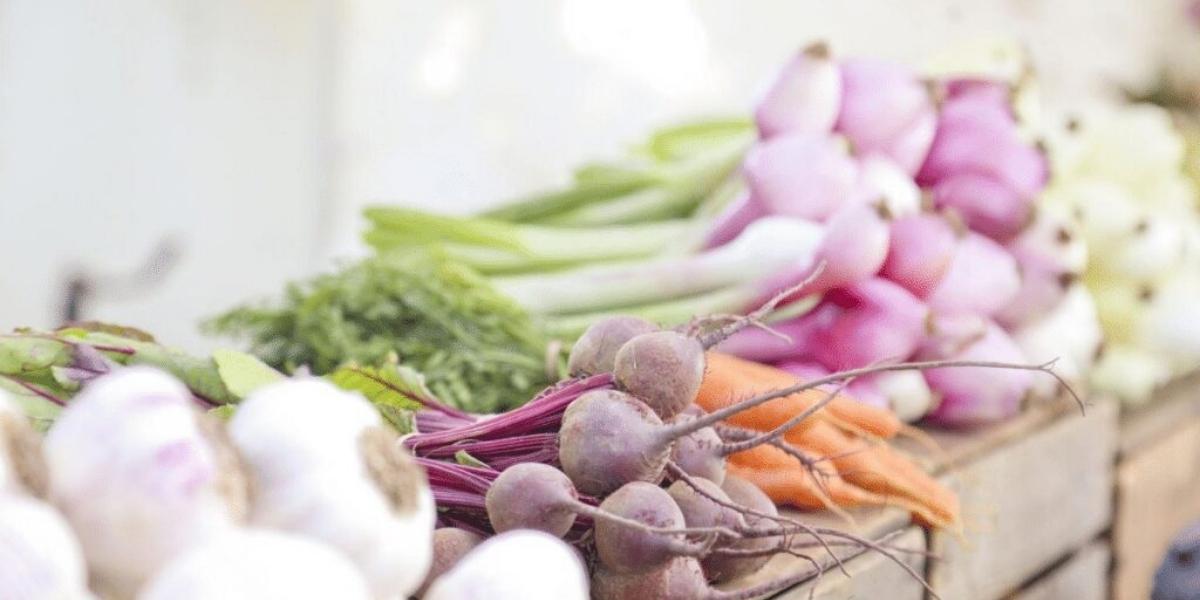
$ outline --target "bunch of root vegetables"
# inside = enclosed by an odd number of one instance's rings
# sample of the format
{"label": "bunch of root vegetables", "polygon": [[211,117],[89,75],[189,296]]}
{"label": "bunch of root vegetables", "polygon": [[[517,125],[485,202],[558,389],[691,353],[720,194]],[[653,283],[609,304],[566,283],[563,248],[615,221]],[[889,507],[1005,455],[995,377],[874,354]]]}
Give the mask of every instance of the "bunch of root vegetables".
{"label": "bunch of root vegetables", "polygon": [[[775,325],[786,340],[757,329],[741,332],[719,349],[808,377],[889,360],[986,359],[1019,362],[1058,359],[1062,374],[1077,382],[1084,376],[1101,341],[1095,308],[1084,287],[1076,283],[1086,265],[1087,252],[1076,222],[1060,213],[1041,209],[1038,200],[1050,174],[1042,149],[1023,128],[1016,108],[1030,83],[1026,73],[1012,81],[961,73],[926,80],[901,65],[867,59],[834,60],[819,44],[801,52],[785,67],[758,106],[755,115],[760,138],[748,154],[743,168],[748,190],[721,218],[709,243],[720,244],[757,219],[779,214],[824,224],[827,242],[818,254],[827,267],[809,291],[825,294],[814,310]],[[1014,416],[1027,398],[1054,394],[1055,384],[1018,371],[933,369],[922,372],[888,372],[862,377],[850,385],[850,392],[861,401],[894,409],[905,420],[921,418],[945,426],[981,425]]]}
{"label": "bunch of root vegetables", "polygon": [[[932,366],[1048,370],[1041,366],[976,363],[887,364],[808,381],[756,378],[755,367],[704,349],[755,320],[753,316],[732,320],[697,320],[683,331],[665,330],[635,318],[612,318],[594,324],[575,345],[569,363],[574,374],[512,412],[482,418],[431,401],[416,417],[421,432],[401,438],[367,399],[315,377],[295,377],[261,385],[240,402],[226,422],[197,409],[192,391],[173,376],[148,366],[123,367],[87,381],[42,438],[9,404],[0,411],[0,596],[7,598],[136,598],[142,600],[241,598],[585,598],[634,598],[752,598],[820,574],[822,566],[752,587],[725,592],[708,587],[756,570],[774,553],[812,553],[850,546],[895,556],[898,551],[835,529],[814,527],[778,514],[771,493],[798,494],[830,508],[853,504],[871,492],[823,471],[806,446],[821,439],[823,456],[843,453],[884,482],[875,499],[911,509],[919,520],[938,527],[956,525],[954,497],[882,441],[894,423],[886,413],[837,396],[844,383],[858,374]],[[756,409],[790,414],[778,425],[736,420]],[[740,376],[771,389],[729,387]]]}

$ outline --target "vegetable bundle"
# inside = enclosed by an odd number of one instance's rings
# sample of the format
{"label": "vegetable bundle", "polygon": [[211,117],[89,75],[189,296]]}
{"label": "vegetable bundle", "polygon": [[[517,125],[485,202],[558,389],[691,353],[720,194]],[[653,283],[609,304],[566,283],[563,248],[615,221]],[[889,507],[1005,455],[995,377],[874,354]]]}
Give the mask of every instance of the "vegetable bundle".
{"label": "vegetable bundle", "polygon": [[1106,342],[1090,378],[1094,387],[1131,403],[1144,402],[1156,388],[1172,378],[1200,366],[1200,308],[1195,303],[1200,294],[1200,215],[1196,214],[1200,193],[1195,183],[1185,176],[1185,143],[1166,110],[1149,105],[1135,105],[1117,110],[1095,111],[1071,119],[1050,144],[1056,175],[1046,195],[1046,210],[1070,215],[1079,221],[1091,251],[1083,281],[1095,299]]}
{"label": "vegetable bundle", "polygon": [[[755,111],[761,139],[748,154],[744,170],[749,191],[725,214],[712,241],[719,243],[755,217],[784,214],[825,223],[826,241],[818,255],[826,267],[808,291],[825,294],[812,311],[774,326],[791,338],[785,341],[760,330],[745,330],[720,348],[806,376],[902,359],[985,359],[1020,362],[1058,359],[1065,376],[1076,381],[1083,375],[1100,340],[1093,308],[1085,291],[1072,285],[1086,262],[1086,250],[1073,224],[1037,204],[1049,171],[1041,151],[1021,129],[1015,104],[1030,93],[1022,85],[988,77],[957,74],[928,81],[901,65],[862,59],[833,60],[821,46],[805,49],[786,65]],[[954,426],[975,425],[1012,417],[1029,395],[1053,393],[1055,384],[1016,371],[935,369],[921,373],[886,373],[858,379],[849,391],[861,400],[892,408],[903,417]],[[841,244],[829,242],[840,231],[847,232]]]}
{"label": "vegetable bundle", "polygon": [[[420,590],[425,599],[487,598],[586,599],[586,572],[576,553],[559,539],[529,531],[497,536],[461,557],[457,565],[433,568],[435,504],[425,473],[368,401],[315,377],[292,379],[257,386],[226,424],[197,409],[194,392],[160,369],[134,365],[90,378],[42,439],[2,393],[0,405],[0,597],[17,600],[26,598],[176,600],[264,598],[379,600],[407,598]],[[506,565],[502,577],[495,574],[505,555],[526,562]]]}

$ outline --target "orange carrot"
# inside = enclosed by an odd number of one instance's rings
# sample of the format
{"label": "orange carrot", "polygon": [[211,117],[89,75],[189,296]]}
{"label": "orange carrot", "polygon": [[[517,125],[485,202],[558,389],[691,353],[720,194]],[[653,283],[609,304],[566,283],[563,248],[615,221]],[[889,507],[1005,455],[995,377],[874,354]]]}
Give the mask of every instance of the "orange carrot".
{"label": "orange carrot", "polygon": [[[818,483],[811,473],[797,464],[794,459],[782,451],[771,446],[760,446],[752,450],[734,455],[727,467],[729,473],[749,481],[761,489],[777,504],[808,510],[830,509],[829,501],[836,505],[832,510],[839,512],[841,507],[873,506],[878,507],[890,506],[900,508],[913,514],[919,523],[937,527],[953,527],[957,520],[948,520],[920,503],[902,497],[890,497],[865,490],[835,475],[824,478]],[[780,458],[786,461],[779,465]]]}
{"label": "orange carrot", "polygon": [[[717,352],[708,352],[706,356],[707,369],[696,402],[707,411],[712,411],[753,396],[800,383],[799,379],[786,371]],[[840,394],[820,411],[817,419],[806,420],[791,431],[802,431],[812,423],[821,420],[829,421],[850,432],[881,438],[891,438],[903,429],[903,423],[890,412],[860,403]],[[826,392],[814,389],[770,401],[741,413],[730,419],[730,424],[763,431],[776,427],[825,398]]]}
{"label": "orange carrot", "polygon": [[901,498],[924,508],[932,524],[949,525],[958,522],[959,512],[957,497],[910,461],[885,444],[853,438],[827,423],[817,423],[799,436],[789,433],[784,439],[816,456],[828,457],[845,480],[880,496]]}

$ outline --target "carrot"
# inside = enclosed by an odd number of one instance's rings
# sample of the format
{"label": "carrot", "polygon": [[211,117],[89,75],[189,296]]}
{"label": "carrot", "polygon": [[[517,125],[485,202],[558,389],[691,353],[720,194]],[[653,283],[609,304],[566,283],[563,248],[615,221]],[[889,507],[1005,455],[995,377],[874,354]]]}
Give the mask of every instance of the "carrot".
{"label": "carrot", "polygon": [[[794,385],[801,380],[786,371],[710,350],[706,355],[706,372],[695,402],[709,412],[755,395]],[[849,432],[880,438],[892,438],[903,429],[903,423],[890,412],[860,403],[847,396],[840,394],[817,413],[818,418],[805,421],[790,431],[802,431],[815,422],[822,420],[828,421]],[[740,413],[729,420],[730,424],[763,431],[772,429],[824,399],[827,392],[813,389],[770,401]]]}
{"label": "carrot", "polygon": [[829,502],[834,503],[833,511],[853,519],[840,510],[841,506],[847,508],[869,506],[881,507],[892,506],[908,511],[922,524],[938,527],[952,526],[955,521],[947,521],[924,505],[906,498],[890,497],[865,490],[837,476],[826,477],[819,484],[810,472],[798,466],[795,460],[782,451],[771,446],[759,446],[752,450],[733,455],[727,467],[729,473],[751,482],[762,490],[777,504],[808,510],[830,509]]}
{"label": "carrot", "polygon": [[853,438],[827,423],[817,423],[800,435],[795,435],[790,432],[784,437],[787,441],[815,455],[828,457],[845,480],[881,496],[902,498],[923,508],[921,512],[927,516],[932,524],[949,526],[958,522],[959,512],[957,497],[906,458],[900,455],[887,445]]}

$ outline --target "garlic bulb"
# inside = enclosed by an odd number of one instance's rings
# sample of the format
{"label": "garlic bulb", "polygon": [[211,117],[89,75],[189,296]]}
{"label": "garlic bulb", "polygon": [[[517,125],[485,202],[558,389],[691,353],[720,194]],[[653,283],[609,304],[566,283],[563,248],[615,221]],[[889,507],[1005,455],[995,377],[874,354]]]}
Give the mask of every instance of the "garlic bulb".
{"label": "garlic bulb", "polygon": [[161,566],[182,552],[228,530],[245,512],[246,488],[234,455],[206,428],[209,423],[193,408],[189,391],[171,376],[150,367],[132,367],[103,376],[87,386],[63,412],[45,438],[44,450],[49,474],[49,494],[78,534],[98,592],[117,598],[129,597]]}
{"label": "garlic bulb", "polygon": [[251,514],[252,524],[298,533],[324,542],[344,553],[362,570],[376,598],[387,599],[406,597],[419,587],[432,559],[432,534],[435,522],[435,504],[423,472],[400,445],[396,434],[385,428],[376,410],[361,396],[343,391],[320,379],[293,379],[261,388],[244,401],[230,423],[230,436],[250,470],[256,495]]}
{"label": "garlic bulb", "polygon": [[79,543],[62,517],[51,507],[31,498],[15,495],[0,495],[0,598],[7,600],[84,600],[92,597],[86,586],[86,569]]}
{"label": "garlic bulb", "polygon": [[180,556],[163,568],[138,595],[138,600],[322,600],[334,598],[342,600],[366,600],[371,598],[361,574],[343,555],[319,543],[300,537],[278,532],[251,529],[230,532]]}
{"label": "garlic bulb", "polygon": [[490,538],[469,553],[457,564],[431,585],[424,600],[584,600],[589,597],[586,572],[577,552],[560,539],[539,531],[527,530],[514,530]]}
{"label": "garlic bulb", "polygon": [[45,494],[45,466],[41,451],[41,438],[11,400],[0,389],[0,493],[27,492],[40,496]]}

